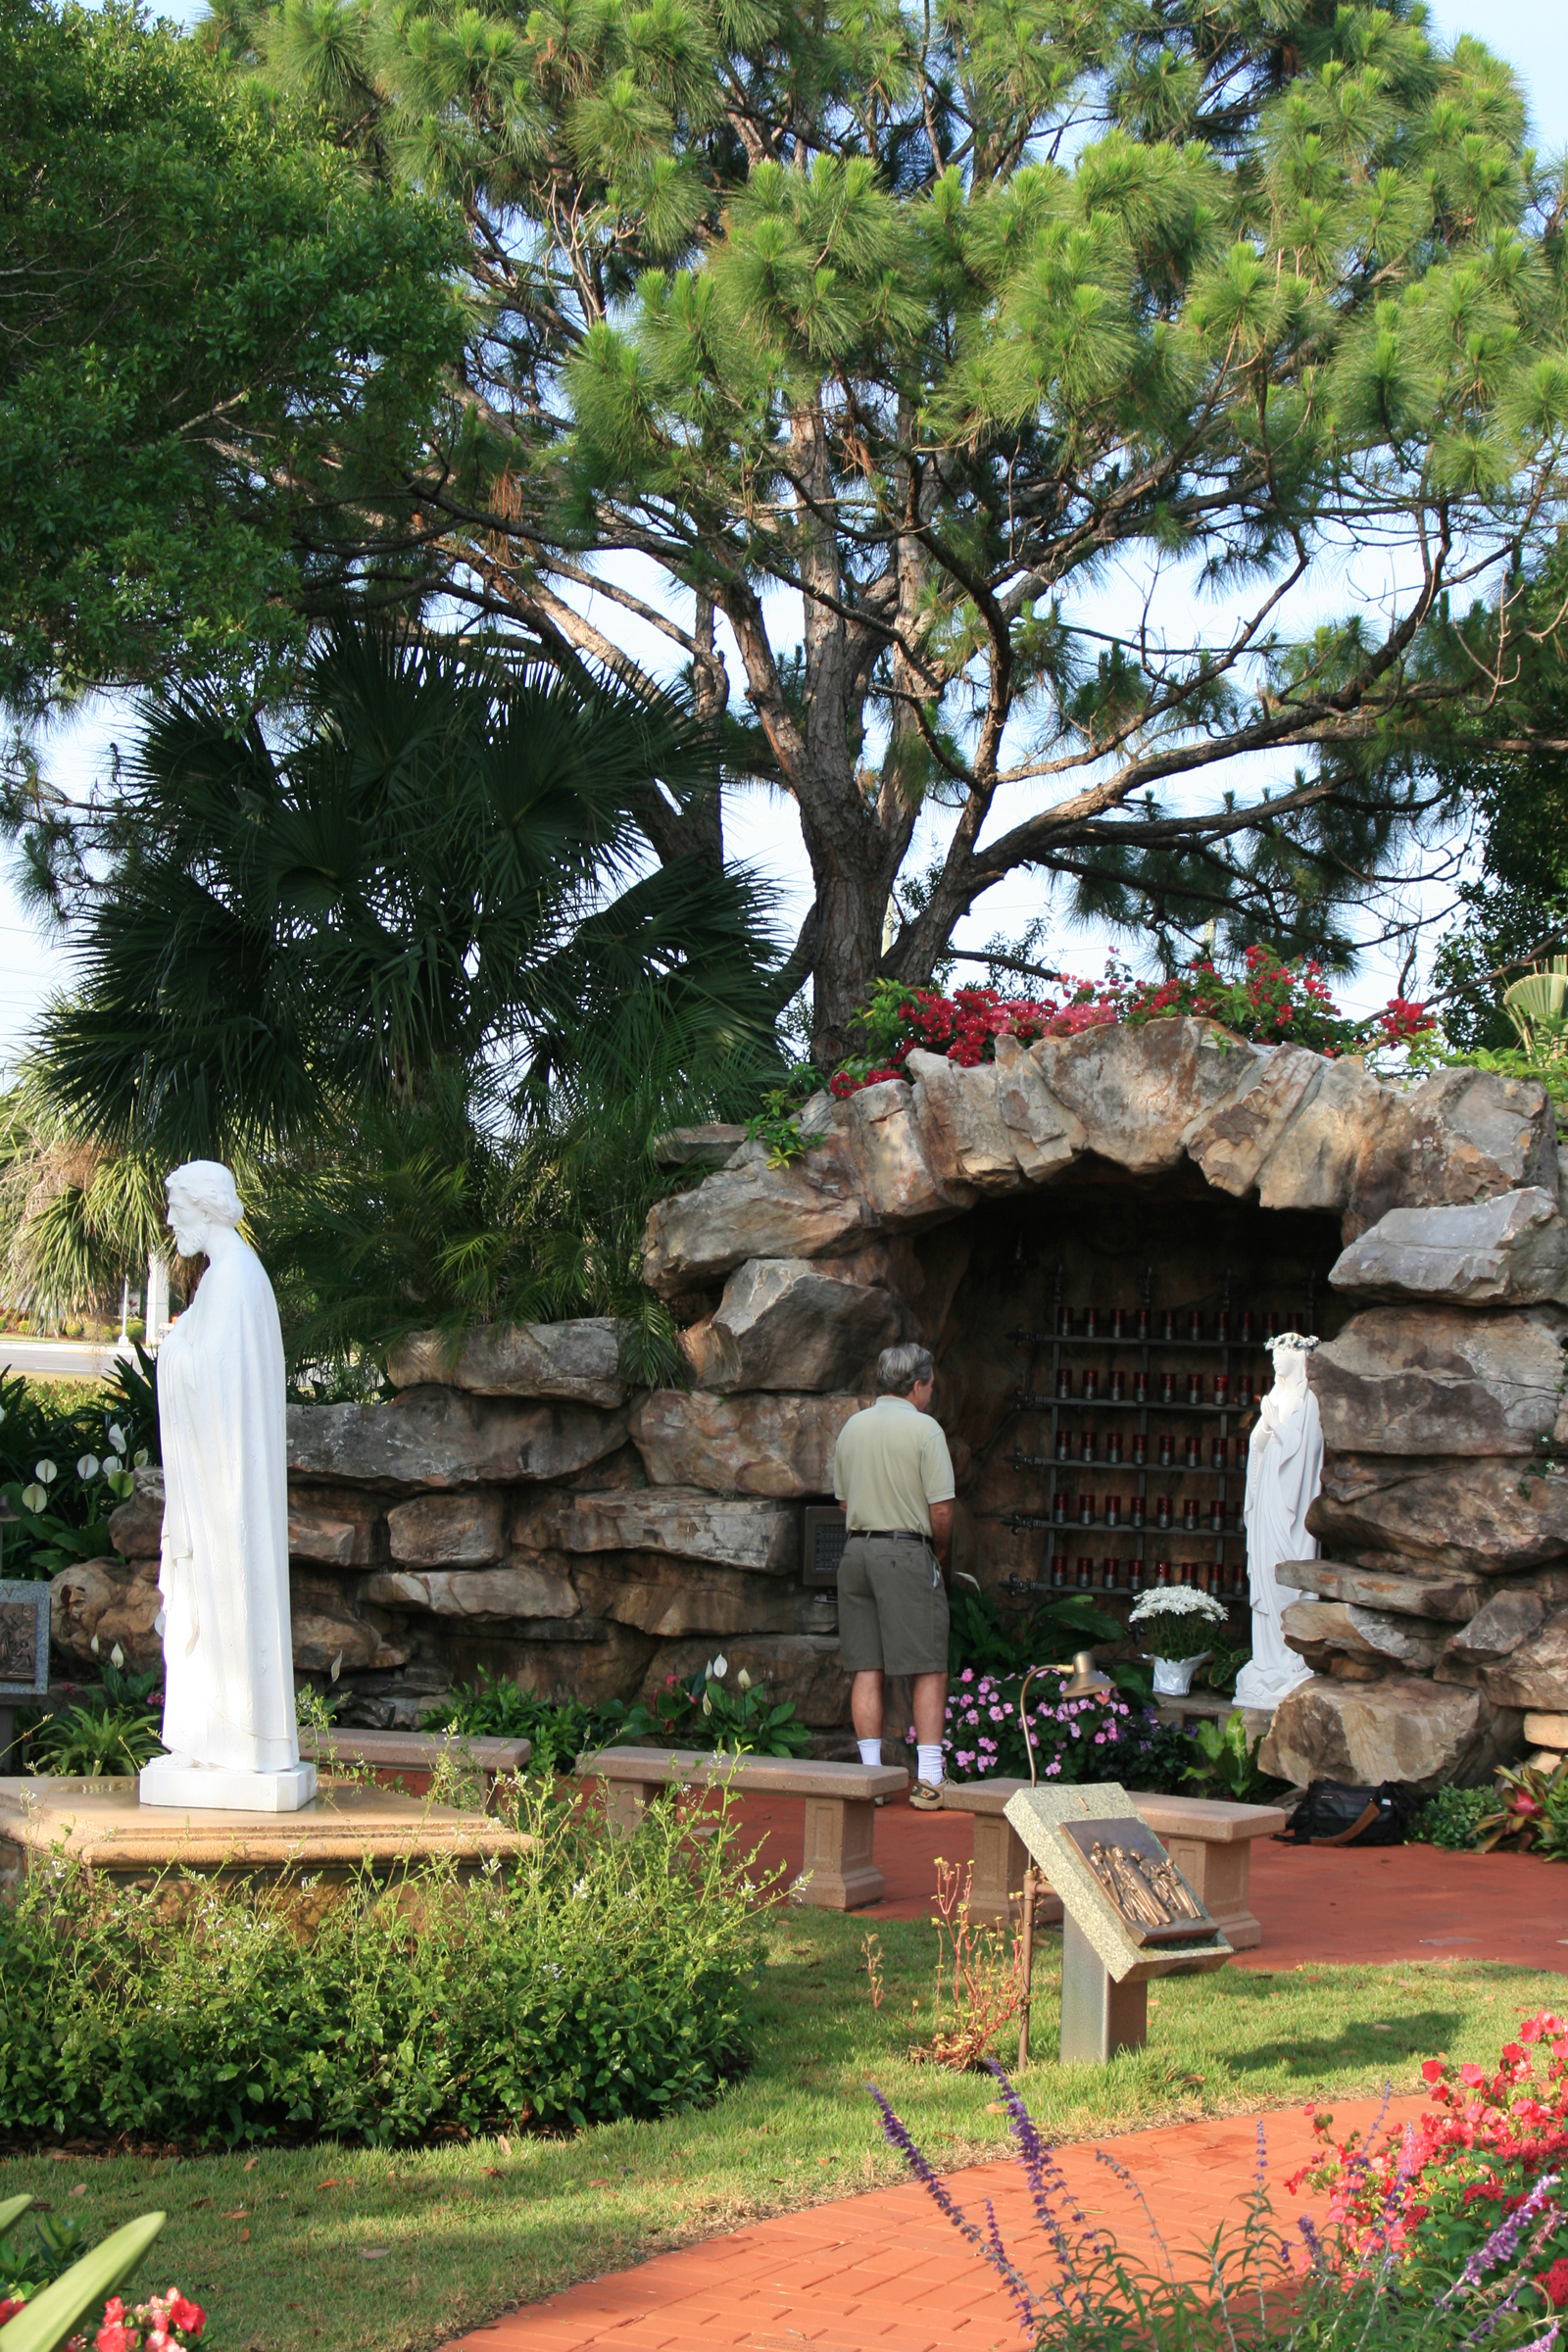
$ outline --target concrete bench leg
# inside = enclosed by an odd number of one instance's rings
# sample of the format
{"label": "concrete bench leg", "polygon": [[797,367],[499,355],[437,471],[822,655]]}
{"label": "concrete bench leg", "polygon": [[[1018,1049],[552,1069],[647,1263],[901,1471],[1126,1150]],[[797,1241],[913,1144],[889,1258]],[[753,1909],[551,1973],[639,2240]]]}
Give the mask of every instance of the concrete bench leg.
{"label": "concrete bench leg", "polygon": [[632,1836],[640,1826],[649,1800],[660,1792],[662,1783],[643,1783],[617,1780],[603,1782],[607,1827],[612,1835]]}
{"label": "concrete bench leg", "polygon": [[[1003,1815],[974,1815],[973,1865],[970,1888],[970,1917],[977,1924],[1008,1924],[1015,1914],[1029,1856],[1020,1837]],[[1036,1920],[1046,1925],[1060,1921],[1064,1915],[1060,1897],[1046,1891],[1037,1900]]]}
{"label": "concrete bench leg", "polygon": [[1171,1858],[1221,1929],[1235,1950],[1256,1948],[1263,1941],[1261,1926],[1249,1906],[1250,1840],[1226,1843],[1203,1841],[1175,1835],[1162,1839]]}
{"label": "concrete bench leg", "polygon": [[803,1898],[808,1905],[847,1911],[879,1903],[885,1890],[884,1877],[871,1860],[875,1807],[870,1799],[808,1797],[805,1801],[805,1873],[808,1876]]}

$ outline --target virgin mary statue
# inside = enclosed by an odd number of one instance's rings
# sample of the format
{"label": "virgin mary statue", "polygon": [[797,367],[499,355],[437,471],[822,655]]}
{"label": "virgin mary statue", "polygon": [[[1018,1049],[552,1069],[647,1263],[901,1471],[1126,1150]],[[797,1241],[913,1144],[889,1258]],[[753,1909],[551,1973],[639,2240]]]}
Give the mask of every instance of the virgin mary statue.
{"label": "virgin mary statue", "polygon": [[1276,1379],[1261,1402],[1250,1445],[1245,1502],[1245,1516],[1251,1612],[1251,1658],[1236,1678],[1236,1700],[1242,1707],[1272,1708],[1312,1672],[1284,1640],[1282,1620],[1286,1602],[1312,1598],[1311,1594],[1287,1588],[1283,1596],[1276,1573],[1281,1562],[1315,1559],[1319,1547],[1305,1525],[1308,1508],[1320,1490],[1324,1446],[1318,1405],[1307,1380],[1308,1357],[1318,1341],[1291,1332],[1270,1343]]}
{"label": "virgin mary statue", "polygon": [[299,1759],[294,1706],[288,1571],[284,1368],[278,1315],[266,1271],[236,1229],[243,1212],[230,1170],[218,1162],[194,1160],[167,1179],[170,1223],[181,1255],[205,1253],[208,1263],[193,1300],[170,1330],[159,1351],[157,1379],[166,1496],[160,1574],[166,1687],[163,1738],[170,1754],[154,1759],[139,1776],[142,1804],[262,1812],[295,1811],[315,1795],[315,1768]]}

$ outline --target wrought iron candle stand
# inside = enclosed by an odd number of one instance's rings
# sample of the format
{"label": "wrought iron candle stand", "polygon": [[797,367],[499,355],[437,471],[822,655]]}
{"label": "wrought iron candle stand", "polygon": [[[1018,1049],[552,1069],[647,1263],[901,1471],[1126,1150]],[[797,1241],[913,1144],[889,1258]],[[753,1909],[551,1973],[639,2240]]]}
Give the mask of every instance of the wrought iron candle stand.
{"label": "wrought iron candle stand", "polygon": [[[1186,1560],[1208,1569],[1223,1598],[1245,1592],[1245,1539],[1240,1504],[1245,1489],[1245,1462],[1230,1462],[1232,1437],[1268,1380],[1259,1380],[1269,1340],[1282,1325],[1276,1315],[1232,1313],[1228,1268],[1215,1338],[1204,1337],[1201,1308],[1152,1310],[1152,1267],[1147,1268],[1141,1307],[1086,1308],[1082,1332],[1063,1303],[1064,1268],[1057,1264],[1050,1333],[1018,1328],[1012,1336],[1026,1361],[1014,1402],[1017,1413],[1040,1416],[1049,1433],[1047,1450],[1026,1450],[1016,1439],[1010,1460],[1018,1472],[1045,1471],[1064,1480],[1091,1467],[1110,1474],[1118,1491],[1115,1518],[1066,1509],[1011,1514],[1013,1531],[1112,1533],[1130,1553],[1113,1563],[1102,1559],[1100,1577],[1083,1590],[1136,1595],[1160,1580],[1151,1565],[1149,1537],[1182,1538]],[[1162,1469],[1168,1483],[1201,1481],[1212,1493],[1196,1528],[1159,1520],[1149,1478]],[[1199,1433],[1170,1447],[1170,1460],[1156,1459],[1152,1422],[1196,1422]],[[1074,1396],[1071,1358],[1091,1348],[1100,1360],[1083,1368],[1096,1377]],[[1015,1594],[1062,1589],[1048,1577],[1038,1582],[1012,1576],[1007,1589]],[[1186,1372],[1155,1371],[1154,1359],[1173,1353],[1190,1364]],[[1305,1326],[1315,1326],[1316,1275],[1308,1277]],[[1214,1396],[1201,1395],[1205,1365],[1212,1365]]]}

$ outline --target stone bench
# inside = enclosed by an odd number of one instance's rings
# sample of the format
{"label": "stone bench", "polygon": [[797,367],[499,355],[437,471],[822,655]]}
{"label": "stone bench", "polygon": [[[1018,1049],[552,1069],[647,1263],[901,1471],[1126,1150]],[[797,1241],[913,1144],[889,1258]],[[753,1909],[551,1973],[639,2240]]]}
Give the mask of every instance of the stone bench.
{"label": "stone bench", "polygon": [[410,1779],[423,1784],[409,1793],[423,1793],[444,1756],[450,1753],[459,1766],[476,1770],[482,1784],[486,1810],[491,1804],[497,1780],[525,1770],[532,1749],[528,1739],[426,1732],[373,1731],[334,1727],[320,1734],[302,1728],[298,1734],[301,1759],[315,1762],[323,1773],[370,1768],[378,1786],[390,1781],[407,1788]]}
{"label": "stone bench", "polygon": [[624,1834],[636,1831],[650,1799],[668,1787],[705,1788],[723,1786],[740,1795],[805,1797],[805,1903],[843,1911],[865,1907],[882,1900],[886,1882],[871,1858],[876,1800],[906,1791],[909,1777],[904,1768],[625,1746],[604,1749],[578,1759],[577,1778],[604,1783],[607,1820]]}
{"label": "stone bench", "polygon": [[[1129,1792],[1130,1802],[1161,1842],[1235,1949],[1252,1949],[1262,1942],[1262,1929],[1248,1905],[1251,1839],[1283,1831],[1288,1817],[1277,1807],[1241,1804],[1217,1799]],[[1030,1785],[1023,1778],[949,1786],[944,1791],[944,1808],[974,1815],[974,1859],[970,1896],[971,1915],[976,1921],[1004,1922],[1009,1918],[1029,1860],[1024,1844],[1004,1815],[1009,1796]],[[1052,1894],[1037,1908],[1037,1917],[1049,1921],[1062,1917],[1060,1898]]]}

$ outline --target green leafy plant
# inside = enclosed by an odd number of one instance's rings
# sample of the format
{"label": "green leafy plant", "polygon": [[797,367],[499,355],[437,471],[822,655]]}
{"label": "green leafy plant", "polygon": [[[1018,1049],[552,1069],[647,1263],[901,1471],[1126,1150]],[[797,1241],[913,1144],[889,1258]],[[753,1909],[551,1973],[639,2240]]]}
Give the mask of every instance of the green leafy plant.
{"label": "green leafy plant", "polygon": [[78,1392],[62,1398],[50,1393],[50,1384],[0,1375],[0,1487],[16,1512],[16,1523],[5,1531],[5,1573],[21,1578],[49,1577],[79,1560],[101,1556],[111,1549],[108,1515],[134,1492],[133,1470],[151,1460],[143,1417],[132,1407],[122,1410],[125,1393],[118,1382],[105,1383],[84,1401]]}
{"label": "green leafy plant", "polygon": [[106,1700],[86,1699],[47,1715],[25,1738],[24,1752],[29,1771],[43,1775],[86,1778],[133,1776],[163,1748],[157,1716],[147,1701]]}
{"label": "green leafy plant", "polygon": [[1464,1788],[1450,1786],[1438,1790],[1414,1816],[1407,1835],[1414,1840],[1456,1851],[1476,1850],[1480,1823],[1497,1810],[1495,1793],[1488,1788]]}
{"label": "green leafy plant", "polygon": [[1251,1654],[1249,1642],[1232,1647],[1216,1637],[1211,1642],[1209,1659],[1199,1669],[1195,1681],[1222,1695],[1233,1693],[1239,1673],[1250,1661]]}
{"label": "green leafy plant", "polygon": [[1568,1860],[1568,1758],[1549,1768],[1533,1764],[1496,1768],[1492,1805],[1476,1824],[1476,1850],[1487,1852],[1504,1844],[1521,1851],[1538,1850],[1545,1859]]}
{"label": "green leafy plant", "polygon": [[511,1682],[495,1679],[481,1666],[474,1685],[456,1685],[442,1704],[421,1718],[423,1729],[472,1737],[526,1739],[531,1742],[527,1771],[547,1777],[573,1769],[578,1755],[609,1743],[623,1733],[628,1711],[622,1702],[611,1702],[593,1709],[576,1698],[546,1699]]}
{"label": "green leafy plant", "polygon": [[1243,1803],[1263,1801],[1282,1785],[1263,1772],[1258,1763],[1262,1735],[1249,1742],[1244,1717],[1238,1710],[1226,1718],[1223,1727],[1210,1720],[1199,1720],[1193,1735],[1194,1755],[1183,1777],[1213,1792],[1221,1793],[1230,1801]]}
{"label": "green leafy plant", "polygon": [[968,1667],[997,1676],[1017,1673],[1040,1661],[1070,1656],[1076,1649],[1098,1643],[1119,1642],[1123,1628],[1086,1594],[1052,1595],[1004,1612],[992,1593],[956,1576],[950,1591],[949,1673],[955,1677]]}
{"label": "green leafy plant", "polygon": [[238,2146],[317,2136],[387,2146],[529,2124],[552,2130],[660,2113],[708,2100],[747,2061],[759,1942],[757,1895],[727,1804],[702,1816],[712,1837],[691,1838],[692,1810],[678,1799],[652,1804],[636,1838],[614,1837],[599,1813],[539,1791],[518,1797],[514,1819],[529,1836],[521,1853],[465,1879],[454,1866],[414,1863],[383,1880],[367,1871],[329,1904],[308,1939],[298,1936],[292,1884],[262,1890],[167,1873],[152,1888],[107,1887],[74,1863],[31,1875],[0,1911],[0,1977],[7,1986],[8,2026],[0,2084],[0,2135],[109,2142],[127,2132],[184,2146]]}
{"label": "green leafy plant", "polygon": [[678,1747],[796,1757],[809,1752],[810,1735],[791,1701],[770,1701],[765,1684],[754,1681],[746,1669],[740,1670],[732,1687],[728,1681],[728,1661],[721,1652],[687,1686],[670,1673],[649,1706],[639,1702],[626,1710],[617,1738],[623,1744],[652,1740]]}

